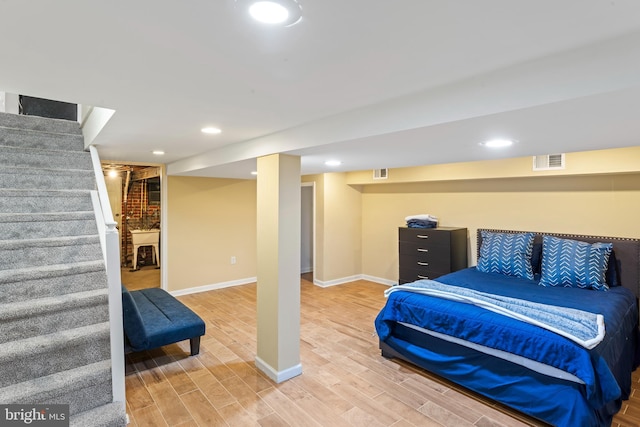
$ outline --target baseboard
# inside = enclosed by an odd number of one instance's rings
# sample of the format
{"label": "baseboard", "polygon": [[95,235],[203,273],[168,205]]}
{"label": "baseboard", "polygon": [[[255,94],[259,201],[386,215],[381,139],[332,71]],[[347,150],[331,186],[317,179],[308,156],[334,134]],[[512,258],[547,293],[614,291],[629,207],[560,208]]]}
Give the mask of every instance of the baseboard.
{"label": "baseboard", "polygon": [[314,279],[314,285],[324,288],[349,283],[358,280],[365,280],[385,285],[390,286],[397,284],[397,282],[386,279],[376,277],[362,274],[359,274],[329,281],[322,281]]}
{"label": "baseboard", "polygon": [[274,369],[260,358],[256,355],[255,362],[256,366],[260,371],[264,373],[272,380],[277,383],[280,383],[299,375],[302,374],[302,366],[300,363],[290,368],[288,368],[282,371],[277,371]]}
{"label": "baseboard", "polygon": [[172,291],[169,291],[170,294],[174,296],[180,296],[197,293],[214,290],[235,286],[243,285],[257,282],[257,277],[252,277],[250,278],[240,279],[232,281],[218,283],[214,284],[206,285],[195,287]]}
{"label": "baseboard", "polygon": [[[203,292],[236,286],[254,283],[258,280],[256,277],[242,279],[195,287],[172,291],[168,292],[174,296],[180,296]],[[314,285],[324,288],[349,283],[358,280],[365,280],[389,286],[394,286],[398,282],[372,276],[360,274],[346,277],[329,281],[321,281],[314,279]]]}
{"label": "baseboard", "polygon": [[398,284],[398,281],[395,281],[378,277],[366,275],[362,275],[362,280],[365,280],[389,286],[394,286]]}
{"label": "baseboard", "polygon": [[314,278],[314,285],[324,288],[343,284],[351,282],[362,279],[362,275],[355,275],[328,281],[321,281]]}

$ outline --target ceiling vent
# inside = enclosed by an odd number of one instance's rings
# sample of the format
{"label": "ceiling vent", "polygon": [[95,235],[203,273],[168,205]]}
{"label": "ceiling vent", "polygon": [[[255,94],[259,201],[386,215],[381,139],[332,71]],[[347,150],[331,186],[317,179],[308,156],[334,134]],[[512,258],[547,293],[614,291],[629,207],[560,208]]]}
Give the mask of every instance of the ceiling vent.
{"label": "ceiling vent", "polygon": [[565,168],[565,153],[559,154],[539,155],[533,157],[533,171],[552,170],[559,170]]}
{"label": "ceiling vent", "polygon": [[387,168],[384,168],[380,169],[374,169],[373,172],[373,178],[374,180],[378,180],[387,179],[388,177],[388,170]]}

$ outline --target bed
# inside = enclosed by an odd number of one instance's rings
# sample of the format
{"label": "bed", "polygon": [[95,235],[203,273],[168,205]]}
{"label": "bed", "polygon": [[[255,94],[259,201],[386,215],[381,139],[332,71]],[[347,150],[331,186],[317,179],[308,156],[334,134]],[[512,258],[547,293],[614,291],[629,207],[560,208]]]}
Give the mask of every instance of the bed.
{"label": "bed", "polygon": [[640,240],[634,239],[504,230],[480,229],[477,236],[478,265],[430,280],[423,280],[389,288],[386,303],[374,321],[383,357],[402,359],[512,408],[555,426],[608,426],[631,392],[631,373],[638,365],[638,296],[640,292]]}

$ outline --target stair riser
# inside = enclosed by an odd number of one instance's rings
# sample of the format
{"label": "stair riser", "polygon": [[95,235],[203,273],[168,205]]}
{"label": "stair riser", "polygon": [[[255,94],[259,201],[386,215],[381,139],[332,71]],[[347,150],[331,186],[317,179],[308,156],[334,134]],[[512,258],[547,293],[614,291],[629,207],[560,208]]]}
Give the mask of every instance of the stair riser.
{"label": "stair riser", "polygon": [[0,222],[0,235],[2,240],[9,240],[32,239],[69,236],[94,235],[98,233],[95,219],[93,220],[77,220],[36,222],[32,221],[4,223]]}
{"label": "stair riser", "polygon": [[0,269],[4,270],[62,264],[69,262],[77,262],[97,260],[102,258],[101,245],[94,243],[85,244],[81,243],[72,246],[42,247],[30,247],[11,249],[3,249],[0,244]]}
{"label": "stair riser", "polygon": [[78,122],[66,120],[51,119],[34,116],[19,115],[6,113],[0,113],[0,126],[3,127],[16,129],[35,130],[53,133],[60,133],[81,135],[82,133]]}
{"label": "stair riser", "polygon": [[110,375],[107,381],[98,383],[92,386],[85,388],[68,392],[66,390],[52,391],[44,393],[36,393],[30,396],[26,401],[23,399],[14,403],[27,404],[40,404],[45,401],[48,404],[69,404],[69,409],[70,415],[74,415],[101,405],[109,404],[112,400],[112,389]]}
{"label": "stair riser", "polygon": [[66,170],[70,169],[91,170],[92,168],[90,153],[81,152],[59,151],[31,150],[26,150],[8,147],[0,147],[0,167],[22,167],[37,168],[60,169]]}
{"label": "stair riser", "polygon": [[105,274],[105,270],[50,278],[42,278],[6,283],[0,283],[0,304],[26,301],[41,298],[103,288],[107,287],[106,272]]}
{"label": "stair riser", "polygon": [[[35,380],[31,383],[23,383],[6,388],[0,390],[0,401],[9,404],[16,403],[29,404],[46,402],[48,404],[70,404],[70,415],[79,413],[112,402],[111,371],[104,363],[97,363],[87,366],[91,368],[91,372],[83,374],[76,369],[63,375],[55,374],[56,379],[50,377],[42,381]],[[79,368],[85,370],[86,366]]]}
{"label": "stair riser", "polygon": [[[109,320],[108,309],[108,299],[106,295],[99,301],[93,301],[95,304],[87,305],[76,304],[65,307],[58,307],[59,311],[40,313],[34,315],[27,318],[22,316],[2,319],[2,334],[0,334],[0,343],[43,335],[74,328],[107,321]],[[101,305],[96,305],[95,302],[101,302]]]}
{"label": "stair riser", "polygon": [[0,146],[41,149],[50,150],[84,151],[84,139],[82,135],[61,134],[6,128],[0,127]]}
{"label": "stair riser", "polygon": [[0,360],[0,388],[25,381],[97,362],[110,359],[110,345],[109,336],[108,332],[65,342],[58,342],[56,350],[49,352],[49,348],[43,348],[38,351],[9,360],[4,359]]}
{"label": "stair riser", "polygon": [[124,402],[113,402],[79,414],[75,416],[70,417],[70,427],[126,427],[129,423],[126,412]]}
{"label": "stair riser", "polygon": [[75,193],[71,192],[66,194],[62,193],[47,195],[37,195],[31,196],[30,193],[8,194],[0,191],[0,213],[38,213],[86,211],[93,210],[90,193],[86,192]]}
{"label": "stair riser", "polygon": [[75,174],[72,170],[64,174],[50,174],[51,170],[40,170],[39,174],[34,174],[32,169],[23,169],[29,173],[19,173],[20,169],[15,168],[16,173],[6,173],[4,169],[0,174],[0,188],[11,189],[21,189],[25,190],[42,189],[67,190],[94,190],[96,187],[93,172],[77,171]]}

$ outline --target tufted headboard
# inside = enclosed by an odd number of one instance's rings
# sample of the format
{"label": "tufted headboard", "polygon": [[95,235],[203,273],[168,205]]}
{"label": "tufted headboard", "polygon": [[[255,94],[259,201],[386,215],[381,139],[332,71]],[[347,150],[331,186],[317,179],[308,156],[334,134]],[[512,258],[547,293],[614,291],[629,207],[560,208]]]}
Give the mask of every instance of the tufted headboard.
{"label": "tufted headboard", "polygon": [[[621,285],[633,291],[636,297],[640,297],[640,239],[581,235],[539,232],[533,232],[535,235],[534,243],[541,243],[543,235],[553,236],[561,238],[583,241],[589,243],[601,242],[604,243],[612,243],[615,254],[619,264],[619,272]],[[491,229],[477,229],[477,253],[479,257],[482,242],[481,231],[487,231],[497,233],[522,233],[530,231],[522,231]]]}

